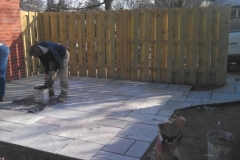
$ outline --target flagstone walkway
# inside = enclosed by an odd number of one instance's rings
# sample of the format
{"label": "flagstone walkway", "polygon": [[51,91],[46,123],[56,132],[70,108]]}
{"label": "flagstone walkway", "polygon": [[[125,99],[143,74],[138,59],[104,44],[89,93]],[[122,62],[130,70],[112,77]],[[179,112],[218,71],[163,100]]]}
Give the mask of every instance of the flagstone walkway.
{"label": "flagstone walkway", "polygon": [[[59,103],[35,114],[9,110],[0,109],[0,141],[31,148],[55,154],[78,159],[105,160],[139,160],[144,154],[156,137],[158,124],[167,120],[176,110],[198,105],[212,104],[236,101],[240,100],[240,82],[231,77],[227,78],[227,85],[218,89],[206,91],[190,91],[191,85],[183,85],[159,83],[139,82],[81,77],[69,76],[69,82],[70,86],[67,103]],[[12,102],[16,98],[24,98],[33,94],[33,87],[43,85],[43,79],[44,75],[38,75],[14,81],[7,84],[5,101],[0,103],[0,107]],[[60,93],[59,80],[55,80],[56,95]]]}

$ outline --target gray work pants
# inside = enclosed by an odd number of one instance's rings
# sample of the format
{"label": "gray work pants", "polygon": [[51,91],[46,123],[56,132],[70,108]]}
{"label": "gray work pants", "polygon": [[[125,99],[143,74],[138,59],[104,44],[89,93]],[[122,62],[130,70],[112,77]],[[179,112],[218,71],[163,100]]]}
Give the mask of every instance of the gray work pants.
{"label": "gray work pants", "polygon": [[[62,58],[62,62],[60,68],[58,72],[60,79],[60,83],[61,91],[60,95],[66,95],[68,91],[69,87],[68,82],[68,69],[69,57],[69,53],[66,49],[66,55]],[[54,70],[55,64],[56,63],[50,62],[50,71]],[[49,88],[52,91],[54,91],[53,87],[54,81]]]}
{"label": "gray work pants", "polygon": [[68,69],[69,57],[69,53],[67,49],[66,51],[66,55],[63,57],[62,62],[62,63],[59,70],[60,82],[61,91],[61,95],[66,95],[68,91],[69,87],[68,80]]}

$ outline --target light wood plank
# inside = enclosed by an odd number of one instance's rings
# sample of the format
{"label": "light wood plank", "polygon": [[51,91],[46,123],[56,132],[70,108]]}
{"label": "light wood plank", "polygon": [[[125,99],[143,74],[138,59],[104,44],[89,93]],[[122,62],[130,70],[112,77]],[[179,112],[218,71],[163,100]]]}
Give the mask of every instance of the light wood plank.
{"label": "light wood plank", "polygon": [[115,44],[117,44],[115,36],[115,32],[116,30],[115,26],[116,12],[112,11],[107,11],[106,24],[106,39],[107,43],[106,44],[106,55],[107,65],[111,66],[107,69],[107,78],[115,79],[116,61],[116,54],[118,54],[114,51],[116,50]]}
{"label": "light wood plank", "polygon": [[49,12],[50,24],[50,41],[57,43],[58,43],[59,40],[57,39],[59,38],[58,33],[59,28],[58,27],[58,12]]}
{"label": "light wood plank", "polygon": [[142,23],[140,23],[142,26],[143,27],[140,32],[141,38],[145,41],[142,43],[141,50],[141,55],[140,66],[144,68],[143,69],[140,73],[141,73],[141,78],[139,78],[143,81],[149,81],[150,78],[149,73],[149,57],[150,55],[149,50],[150,46],[149,42],[150,34],[150,12],[149,10],[145,10],[143,14],[143,19]]}
{"label": "light wood plank", "polygon": [[153,18],[152,16],[152,38],[154,41],[152,44],[152,50],[151,48],[152,54],[152,58],[151,56],[153,70],[153,80],[156,82],[161,82],[161,70],[162,62],[161,58],[162,48],[161,40],[162,36],[162,10],[158,9],[154,11],[156,12],[155,13]]}
{"label": "light wood plank", "polygon": [[172,83],[172,69],[173,51],[173,25],[174,13],[174,9],[164,9],[163,12],[163,28],[164,26],[163,40],[166,40],[166,43],[163,43],[163,65],[164,71],[162,79],[162,82],[171,83]]}
{"label": "light wood plank", "polygon": [[130,66],[130,79],[135,81],[138,80],[138,58],[139,52],[138,54],[139,42],[138,44],[139,36],[139,12],[138,10],[134,10],[129,12],[129,39],[131,43],[129,45],[129,56]]}
{"label": "light wood plank", "polygon": [[95,44],[95,12],[87,12],[87,20],[86,18],[87,26],[87,47],[88,67],[88,76],[92,77],[96,77],[96,61]]}
{"label": "light wood plank", "polygon": [[218,73],[216,72],[220,70],[217,69],[218,57],[218,51],[219,43],[218,45],[219,37],[219,30],[220,18],[219,7],[214,7],[213,10],[212,27],[212,48],[211,61],[211,65],[210,84],[216,84],[217,75]]}
{"label": "light wood plank", "polygon": [[50,41],[50,33],[49,22],[50,24],[49,17],[49,12],[45,12],[43,13],[43,17],[44,25],[43,23],[44,31],[44,41]]}
{"label": "light wood plank", "polygon": [[219,38],[218,57],[217,66],[216,79],[216,85],[224,85],[226,84],[227,74],[227,65],[228,47],[229,28],[230,20],[230,6],[222,6],[221,8],[220,6],[219,17],[220,15],[219,26]]}
{"label": "light wood plank", "polygon": [[75,16],[75,12],[69,12],[67,13],[68,19],[68,26],[69,24],[68,30],[68,34],[69,38],[68,36],[69,44],[69,50],[70,58],[69,56],[70,63],[69,61],[70,67],[70,75],[77,76],[78,74],[78,61],[77,57],[78,58],[76,46],[76,39],[77,41],[76,33],[77,35],[76,29],[77,25],[76,24]]}
{"label": "light wood plank", "polygon": [[23,41],[24,57],[24,61],[25,67],[26,77],[31,76],[31,61],[30,57],[28,53],[28,50],[30,46],[27,40],[28,34],[28,30],[27,25],[28,27],[27,20],[28,12],[24,11],[20,11],[21,21],[21,25],[22,37]]}
{"label": "light wood plank", "polygon": [[85,33],[86,25],[85,20],[86,16],[86,12],[82,12],[78,11],[74,14],[76,15],[77,27],[77,34],[78,52],[78,59],[79,75],[82,76],[86,76],[87,74],[87,65],[86,48],[86,31]]}
{"label": "light wood plank", "polygon": [[[28,16],[28,20],[29,32],[30,33],[29,36],[28,40],[31,45],[33,45],[37,43],[37,37],[35,33],[35,22],[36,24],[35,12],[29,12]],[[34,57],[32,57],[32,69],[33,75],[37,75],[38,74],[39,60],[38,58]]]}
{"label": "light wood plank", "polygon": [[67,19],[66,12],[58,12],[59,22],[59,40],[60,44],[65,46],[68,47],[67,38]]}
{"label": "light wood plank", "polygon": [[119,79],[123,79],[124,69],[123,58],[124,50],[123,46],[124,48],[124,12],[122,11],[117,11],[116,20],[116,51],[117,67],[117,78]]}
{"label": "light wood plank", "polygon": [[105,45],[106,41],[105,34],[106,30],[105,29],[105,12],[103,11],[98,11],[96,17],[96,37],[97,41],[96,45],[97,49],[96,52],[97,60],[97,64],[100,66],[97,69],[98,73],[97,77],[100,78],[106,78],[106,74],[105,65],[106,64],[105,59],[106,54]]}

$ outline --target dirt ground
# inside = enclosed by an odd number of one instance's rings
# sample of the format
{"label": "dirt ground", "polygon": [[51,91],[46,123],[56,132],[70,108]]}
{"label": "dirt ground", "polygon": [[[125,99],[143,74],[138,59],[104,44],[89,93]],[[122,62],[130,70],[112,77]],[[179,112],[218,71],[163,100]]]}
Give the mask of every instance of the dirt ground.
{"label": "dirt ground", "polygon": [[[232,160],[240,160],[240,154],[239,150],[240,146],[240,115],[239,117],[240,109],[240,101],[239,103],[229,104],[221,104],[209,106],[204,106],[176,111],[174,115],[177,116],[181,116],[185,117],[186,121],[184,136],[183,137],[180,144],[180,154],[182,160],[206,160],[209,158],[204,155],[207,155],[207,148],[208,144],[207,139],[207,133],[212,130],[224,130],[232,133],[235,137],[235,138],[232,144]],[[153,149],[152,151],[153,145],[146,154],[142,160],[155,160]],[[172,155],[173,154],[167,153],[167,160],[175,160]],[[220,126],[218,124],[220,120]]]}

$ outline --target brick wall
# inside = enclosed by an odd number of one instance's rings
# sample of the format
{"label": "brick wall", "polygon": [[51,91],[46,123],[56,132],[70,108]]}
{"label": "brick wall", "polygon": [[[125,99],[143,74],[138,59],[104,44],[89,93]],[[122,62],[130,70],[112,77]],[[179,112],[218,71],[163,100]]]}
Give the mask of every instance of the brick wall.
{"label": "brick wall", "polygon": [[0,40],[3,40],[6,45],[10,48],[10,54],[8,58],[7,77],[7,81],[10,81],[21,78],[26,77],[25,71],[24,56],[22,38],[21,32],[21,28],[20,11],[19,0],[0,0]]}

